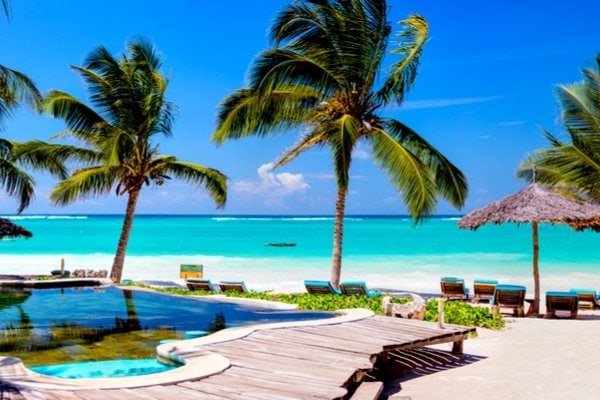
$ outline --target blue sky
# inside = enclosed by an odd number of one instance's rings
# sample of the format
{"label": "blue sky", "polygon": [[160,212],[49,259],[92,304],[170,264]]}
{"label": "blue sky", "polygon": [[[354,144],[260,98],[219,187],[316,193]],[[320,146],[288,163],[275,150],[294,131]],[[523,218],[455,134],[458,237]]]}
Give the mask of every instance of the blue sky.
{"label": "blue sky", "polygon": [[[161,152],[222,170],[229,178],[229,198],[223,214],[333,214],[335,190],[330,157],[326,150],[309,151],[281,169],[270,171],[269,164],[299,137],[295,130],[272,138],[231,141],[219,147],[208,141],[214,129],[216,107],[225,96],[244,85],[247,68],[255,55],[267,47],[266,30],[274,15],[291,0],[214,2],[190,0],[174,0],[170,2],[101,0],[48,2],[35,0],[12,1],[12,22],[0,21],[1,64],[28,74],[43,92],[57,88],[87,100],[86,87],[69,65],[82,65],[85,56],[101,44],[115,54],[122,53],[128,40],[140,35],[152,40],[165,58],[164,71],[171,79],[167,97],[180,108],[173,136],[160,142]],[[526,154],[547,144],[541,133],[541,126],[555,133],[562,132],[555,92],[556,85],[581,80],[580,68],[591,65],[600,43],[597,25],[600,2],[579,0],[520,1],[444,1],[390,0],[390,20],[397,29],[396,22],[415,12],[424,16],[430,24],[430,40],[424,50],[417,80],[403,107],[387,109],[382,113],[405,122],[437,147],[466,174],[471,189],[465,207],[459,211],[440,201],[437,214],[464,213],[521,189],[525,183],[515,178],[515,169]],[[401,198],[371,160],[367,147],[359,147],[354,155],[347,209],[348,214],[406,214]],[[159,188],[144,188],[137,212],[208,214],[217,212],[211,200],[201,191],[182,182],[172,181]],[[123,213],[125,200],[111,195],[90,199],[59,208],[50,205],[47,194],[56,182],[48,176],[35,174],[38,183],[36,199],[26,213]],[[13,140],[47,139],[64,128],[63,122],[22,110],[6,122],[2,136]],[[0,192],[0,213],[11,214],[18,208],[16,202]]]}

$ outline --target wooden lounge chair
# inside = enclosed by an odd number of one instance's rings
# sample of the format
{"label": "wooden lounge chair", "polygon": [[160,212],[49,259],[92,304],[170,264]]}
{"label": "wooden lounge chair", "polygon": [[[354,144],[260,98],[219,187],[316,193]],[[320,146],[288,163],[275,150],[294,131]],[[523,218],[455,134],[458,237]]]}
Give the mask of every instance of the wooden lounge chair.
{"label": "wooden lounge chair", "polygon": [[313,294],[342,294],[341,290],[333,288],[330,282],[331,281],[309,280],[305,280],[304,283],[306,289],[308,293]]}
{"label": "wooden lounge chair", "polygon": [[496,285],[498,284],[498,281],[493,279],[475,279],[473,285],[473,292],[472,303],[478,303],[482,302],[486,303],[490,303],[493,298]]}
{"label": "wooden lounge chair", "polygon": [[574,289],[570,289],[570,292],[577,294],[578,298],[578,307],[581,309],[591,309],[600,308],[600,298],[595,290],[591,289],[584,289],[576,288]]}
{"label": "wooden lounge chair", "polygon": [[546,318],[551,318],[556,317],[556,311],[565,311],[570,313],[570,318],[575,319],[577,318],[578,306],[578,294],[573,292],[548,291],[546,294]]}
{"label": "wooden lounge chair", "polygon": [[222,292],[229,291],[236,291],[242,293],[248,292],[248,290],[245,285],[244,281],[223,281],[218,283],[219,287]]}
{"label": "wooden lounge chair", "polygon": [[512,308],[514,316],[524,317],[524,307],[526,288],[525,286],[517,285],[496,285],[492,302],[493,306],[492,311],[497,314],[500,314],[500,308]]}
{"label": "wooden lounge chair", "polygon": [[381,292],[377,290],[369,290],[365,282],[363,281],[343,281],[340,285],[341,292],[345,295],[365,295],[369,297],[377,297],[381,296]]}
{"label": "wooden lounge chair", "polygon": [[464,279],[459,278],[455,277],[442,277],[440,281],[441,293],[441,297],[450,300],[468,300],[469,294],[468,288],[465,286]]}
{"label": "wooden lounge chair", "polygon": [[212,283],[210,279],[194,278],[188,278],[186,281],[186,285],[188,289],[192,291],[196,290],[200,290],[205,291],[214,292],[218,291],[218,287]]}

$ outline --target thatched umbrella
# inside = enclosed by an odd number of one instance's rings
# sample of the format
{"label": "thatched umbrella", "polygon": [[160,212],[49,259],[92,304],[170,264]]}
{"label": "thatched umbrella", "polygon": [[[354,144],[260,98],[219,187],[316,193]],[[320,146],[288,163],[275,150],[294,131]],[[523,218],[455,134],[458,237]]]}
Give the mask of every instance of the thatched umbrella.
{"label": "thatched umbrella", "polygon": [[459,222],[459,227],[464,228],[476,229],[480,226],[490,222],[497,224],[506,222],[523,223],[531,223],[533,232],[533,271],[535,294],[533,312],[539,313],[540,290],[538,260],[539,256],[538,231],[538,223],[542,222],[559,223],[567,224],[576,230],[582,230],[588,228],[600,231],[600,206],[569,198],[533,183],[524,189],[482,208],[473,211],[462,218]]}
{"label": "thatched umbrella", "polygon": [[23,237],[28,238],[32,237],[32,233],[26,229],[20,226],[13,223],[7,219],[3,218],[0,218],[0,239],[6,237],[12,237],[10,238],[19,237]]}

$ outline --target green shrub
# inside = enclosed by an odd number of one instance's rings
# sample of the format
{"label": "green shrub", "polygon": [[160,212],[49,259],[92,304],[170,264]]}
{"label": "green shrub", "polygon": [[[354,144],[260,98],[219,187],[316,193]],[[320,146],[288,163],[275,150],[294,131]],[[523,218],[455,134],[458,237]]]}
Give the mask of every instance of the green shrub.
{"label": "green shrub", "polygon": [[[223,293],[227,296],[283,302],[297,305],[298,309],[307,310],[335,311],[340,309],[365,308],[370,310],[377,314],[382,315],[382,297],[370,298],[366,296],[346,296],[329,294],[325,295],[314,295],[306,293],[276,293],[251,291],[247,293],[241,293],[233,291]],[[492,314],[487,308],[473,306],[468,303],[460,301],[448,301],[444,302],[445,323],[499,330],[503,328],[504,322],[501,316]],[[432,299],[426,302],[425,321],[438,322],[438,304],[437,299]],[[180,288],[162,288],[157,290],[183,295],[208,295],[213,293],[202,291],[191,291]],[[410,298],[394,298],[394,302],[401,302],[410,301]]]}
{"label": "green shrub", "polygon": [[[445,323],[467,326],[474,326],[483,328],[499,330],[503,328],[504,322],[503,318],[499,315],[491,313],[490,310],[484,307],[472,306],[471,304],[461,301],[445,301],[444,304]],[[438,299],[432,299],[426,302],[426,309],[425,320],[434,322],[438,321]]]}

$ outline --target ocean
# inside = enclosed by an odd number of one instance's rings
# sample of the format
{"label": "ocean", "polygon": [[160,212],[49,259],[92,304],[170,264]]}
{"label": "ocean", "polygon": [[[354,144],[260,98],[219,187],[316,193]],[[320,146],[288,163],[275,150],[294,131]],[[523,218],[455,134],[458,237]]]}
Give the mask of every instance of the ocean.
{"label": "ocean", "polygon": [[[234,216],[136,215],[125,262],[123,278],[139,281],[184,283],[179,277],[180,264],[203,264],[204,276],[213,280],[244,280],[251,289],[302,292],[304,279],[329,279],[332,246],[333,216]],[[504,224],[484,226],[476,231],[460,229],[457,224],[460,217],[444,216],[433,217],[417,225],[407,216],[348,216],[345,221],[342,278],[365,280],[370,288],[425,293],[439,293],[440,276],[457,276],[465,278],[469,287],[474,278],[495,278],[503,283],[524,284],[533,293],[531,225]],[[67,270],[84,269],[110,269],[122,223],[122,215],[4,215],[34,233],[32,239],[0,240],[0,274],[49,274],[51,270],[58,269],[63,258]],[[542,290],[567,290],[572,287],[600,288],[600,235],[593,232],[576,232],[564,225],[540,224],[540,269]],[[294,243],[295,246],[268,246],[267,243]]]}

